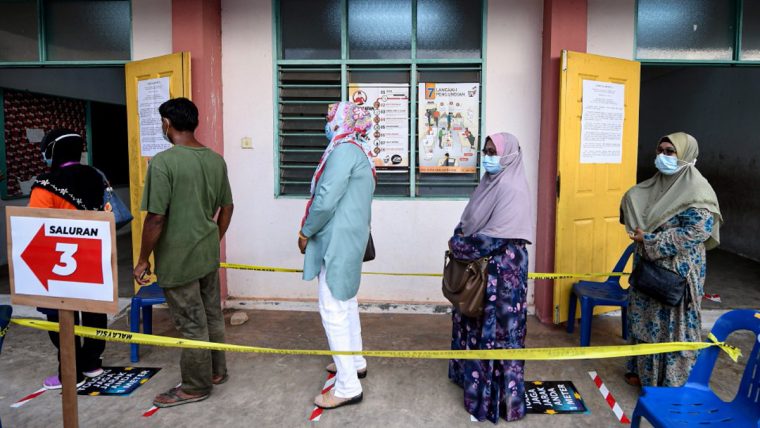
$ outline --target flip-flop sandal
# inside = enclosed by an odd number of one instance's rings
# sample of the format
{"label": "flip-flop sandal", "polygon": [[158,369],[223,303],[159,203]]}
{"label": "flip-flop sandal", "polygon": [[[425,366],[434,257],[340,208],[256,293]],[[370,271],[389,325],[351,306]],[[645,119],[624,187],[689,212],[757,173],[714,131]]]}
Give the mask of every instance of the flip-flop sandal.
{"label": "flip-flop sandal", "polygon": [[212,384],[215,385],[220,385],[226,383],[229,379],[230,378],[228,374],[226,372],[222,377],[214,376],[212,378]]}
{"label": "flip-flop sandal", "polygon": [[184,404],[202,401],[208,398],[210,394],[207,394],[195,397],[185,398],[179,396],[178,393],[180,391],[180,387],[175,387],[166,392],[161,394],[157,397],[164,397],[173,400],[169,402],[159,402],[154,400],[153,405],[160,408],[165,408],[172,407]]}

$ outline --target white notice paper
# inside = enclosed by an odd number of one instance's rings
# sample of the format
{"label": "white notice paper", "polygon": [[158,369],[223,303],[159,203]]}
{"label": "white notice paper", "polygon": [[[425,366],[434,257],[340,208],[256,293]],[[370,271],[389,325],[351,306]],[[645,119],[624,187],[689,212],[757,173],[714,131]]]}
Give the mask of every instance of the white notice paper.
{"label": "white notice paper", "polygon": [[26,132],[27,140],[32,144],[41,142],[46,132],[42,129],[36,128],[26,128]]}
{"label": "white notice paper", "polygon": [[169,100],[169,77],[142,80],[138,82],[138,109],[140,132],[140,137],[141,155],[145,157],[151,157],[171,147],[170,143],[164,140],[161,125],[161,118],[158,111],[158,107],[164,102]]}
{"label": "white notice paper", "polygon": [[624,114],[624,94],[625,86],[621,84],[587,80],[583,80],[580,158],[580,163],[617,164],[622,163],[622,145]]}

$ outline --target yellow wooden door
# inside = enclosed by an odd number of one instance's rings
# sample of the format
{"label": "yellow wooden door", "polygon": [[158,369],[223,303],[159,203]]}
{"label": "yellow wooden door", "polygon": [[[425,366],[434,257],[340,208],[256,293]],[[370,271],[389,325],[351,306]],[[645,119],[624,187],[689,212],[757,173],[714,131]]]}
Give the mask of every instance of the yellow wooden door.
{"label": "yellow wooden door", "polygon": [[[190,63],[190,52],[180,52],[173,54],[127,63],[125,67],[126,101],[129,142],[130,205],[134,220],[131,222],[133,265],[139,256],[143,222],[146,214],[141,212],[140,208],[146,170],[150,156],[145,155],[141,144],[140,105],[138,98],[138,88],[142,80],[168,78],[169,98],[175,98],[182,97],[191,98]],[[135,282],[136,291],[140,286]]]}
{"label": "yellow wooden door", "polygon": [[[640,77],[640,64],[637,62],[582,53],[563,51],[561,68],[558,155],[558,193],[556,223],[555,272],[609,272],[630,241],[623,227],[619,222],[619,205],[624,192],[634,185],[636,179]],[[574,280],[557,280],[554,289],[554,323],[567,321],[569,296]],[[612,112],[616,105],[622,115],[622,148],[620,136],[614,137],[620,118]],[[586,121],[582,122],[584,111],[584,95],[586,100]],[[620,283],[627,287],[627,281],[624,277]],[[600,313],[610,308],[598,308]]]}

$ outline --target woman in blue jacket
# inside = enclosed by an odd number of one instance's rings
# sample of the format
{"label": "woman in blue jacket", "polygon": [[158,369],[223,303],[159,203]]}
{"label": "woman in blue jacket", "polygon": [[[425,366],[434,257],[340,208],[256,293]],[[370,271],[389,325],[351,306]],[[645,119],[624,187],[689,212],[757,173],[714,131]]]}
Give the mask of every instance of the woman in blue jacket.
{"label": "woman in blue jacket", "polygon": [[[353,103],[343,102],[330,106],[327,117],[326,136],[330,141],[320,161],[311,183],[311,195],[299,234],[298,247],[305,254],[303,279],[310,280],[319,277],[319,307],[323,325],[331,350],[362,351],[361,331],[356,295],[359,289],[362,262],[369,236],[372,198],[375,186],[375,169],[372,148],[365,136],[372,123],[368,113]],[[329,372],[337,373],[335,386],[328,392],[315,397],[315,404],[322,408],[332,408],[358,403],[363,399],[361,383],[357,380],[367,374],[367,361],[361,356],[333,356],[334,363],[327,366]]]}

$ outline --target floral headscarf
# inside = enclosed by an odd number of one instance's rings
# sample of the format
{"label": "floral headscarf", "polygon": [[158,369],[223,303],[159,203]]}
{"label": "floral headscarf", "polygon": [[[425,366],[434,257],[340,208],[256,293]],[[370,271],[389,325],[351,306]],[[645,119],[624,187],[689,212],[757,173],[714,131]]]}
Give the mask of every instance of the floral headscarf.
{"label": "floral headscarf", "polygon": [[319,179],[329,156],[338,145],[345,143],[351,143],[357,145],[365,152],[372,170],[373,176],[376,176],[376,172],[372,148],[366,136],[367,131],[372,127],[372,121],[368,112],[352,102],[340,102],[329,106],[327,117],[327,127],[334,129],[334,136],[326,148],[321,158],[311,182],[310,192],[313,197]]}
{"label": "floral headscarf", "polygon": [[372,124],[371,116],[366,110],[351,102],[340,102],[329,106],[326,118],[327,122],[326,128],[334,130],[334,136],[326,148],[322,156],[312,179],[310,188],[311,198],[306,207],[306,213],[301,224],[305,223],[317,186],[318,181],[322,174],[328,158],[338,145],[346,143],[353,144],[360,148],[366,155],[372,171],[373,176],[376,180],[376,172],[373,149],[366,135]]}

